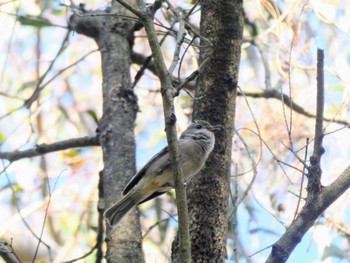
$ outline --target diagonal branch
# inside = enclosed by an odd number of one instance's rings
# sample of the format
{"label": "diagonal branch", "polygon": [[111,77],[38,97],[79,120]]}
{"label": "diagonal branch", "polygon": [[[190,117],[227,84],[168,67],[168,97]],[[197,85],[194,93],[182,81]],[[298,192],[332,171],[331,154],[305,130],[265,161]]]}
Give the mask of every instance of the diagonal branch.
{"label": "diagonal branch", "polygon": [[41,144],[37,145],[33,148],[21,151],[5,152],[0,152],[0,159],[5,159],[11,162],[13,162],[24,158],[28,158],[42,155],[47,153],[74,148],[92,146],[100,146],[99,140],[97,136],[90,137],[86,135],[86,137],[70,139],[57,142],[50,144]]}
{"label": "diagonal branch", "polygon": [[348,166],[342,174],[331,184],[321,190],[320,194],[315,196],[311,202],[307,202],[296,219],[290,226],[282,237],[273,245],[271,253],[265,263],[277,263],[286,262],[289,256],[301,240],[305,233],[312,227],[314,223],[321,214],[347,190],[350,188],[350,166]]}
{"label": "diagonal branch", "polygon": [[318,49],[317,54],[317,101],[314,150],[313,155],[310,159],[311,164],[308,168],[308,184],[307,188],[308,192],[306,203],[302,210],[287,230],[276,243],[272,246],[272,250],[266,262],[269,263],[277,263],[286,262],[291,253],[301,240],[307,231],[312,227],[319,216],[350,187],[350,165],[346,169],[333,183],[326,187],[322,187],[320,181],[322,172],[320,164],[321,157],[324,152],[322,142],[324,134],[323,127],[324,92],[324,86],[323,63],[324,57],[323,50]]}
{"label": "diagonal branch", "polygon": [[41,86],[42,83],[46,77],[53,67],[58,58],[63,52],[66,49],[70,33],[70,31],[68,30],[64,39],[61,44],[61,45],[54,58],[49,65],[45,72],[39,79],[35,89],[31,96],[26,100],[23,106],[24,106],[29,109],[34,102],[35,101],[36,101],[39,96],[41,91],[42,91],[45,86]]}
{"label": "diagonal branch", "polygon": [[21,261],[14,251],[11,244],[9,244],[5,241],[1,240],[0,243],[0,255],[4,260],[5,262],[10,263],[21,263]]}
{"label": "diagonal branch", "polygon": [[[275,89],[267,89],[265,90],[258,90],[244,91],[245,96],[254,98],[277,99],[281,101],[287,106],[292,109],[296,112],[307,117],[314,118],[316,118],[316,115],[307,111],[303,107],[291,100],[291,98],[287,95],[278,91]],[[345,120],[323,117],[323,121],[331,122],[348,126],[349,126],[350,129],[350,122],[349,122]],[[238,96],[242,96],[244,92],[238,91]]]}

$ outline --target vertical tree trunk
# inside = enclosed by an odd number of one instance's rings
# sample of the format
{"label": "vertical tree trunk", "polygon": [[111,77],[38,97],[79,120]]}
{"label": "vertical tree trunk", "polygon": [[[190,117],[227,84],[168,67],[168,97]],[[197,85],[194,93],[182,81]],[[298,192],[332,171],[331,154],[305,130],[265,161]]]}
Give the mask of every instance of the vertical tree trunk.
{"label": "vertical tree trunk", "polygon": [[[203,98],[194,101],[193,119],[204,119],[213,124],[221,124],[223,128],[216,136],[216,145],[203,170],[191,180],[188,186],[188,197],[190,220],[190,230],[192,245],[192,262],[198,263],[203,262],[223,262],[226,257],[227,222],[227,208],[228,202],[231,159],[231,151],[235,111],[235,101],[236,97],[243,28],[243,12],[242,1],[236,0],[207,0],[202,2],[200,31],[202,36],[208,38],[211,44],[201,42],[200,61],[209,59],[199,80],[199,84],[196,91],[196,97]],[[174,262],[178,262],[175,249]]]}
{"label": "vertical tree trunk", "polygon": [[[138,109],[137,98],[132,89],[130,78],[131,50],[129,41],[133,28],[132,20],[114,16],[92,16],[86,13],[82,16],[74,16],[70,25],[78,32],[94,38],[100,49],[102,56],[103,90],[103,115],[100,121],[98,130],[100,141],[103,151],[104,168],[100,175],[103,194],[104,202],[100,202],[99,208],[101,212],[120,199],[123,188],[135,173],[135,146],[134,129],[136,116]],[[144,257],[142,249],[142,239],[138,211],[134,208],[118,225],[115,229],[106,228],[106,239],[108,248],[106,257],[108,262],[128,263],[133,262],[144,262]],[[111,13],[125,14],[125,9],[113,0]]]}
{"label": "vertical tree trunk", "polygon": [[[116,34],[106,31],[103,38],[104,44],[100,46],[102,50],[103,92],[104,101],[103,108],[103,116],[100,122],[99,128],[101,133],[101,144],[103,151],[104,169],[102,174],[105,209],[121,198],[122,190],[130,179],[135,173],[135,146],[134,129],[137,110],[137,98],[131,89],[129,68],[130,64],[130,56],[129,44],[127,40],[127,35],[130,30],[128,23],[121,21],[116,22],[111,19],[107,22],[106,28],[110,29],[113,24],[120,29],[126,28],[121,32]],[[107,228],[106,239],[108,247],[107,256],[108,262],[143,262],[142,246],[139,217],[137,214],[137,209],[135,209],[123,219],[114,230]]]}

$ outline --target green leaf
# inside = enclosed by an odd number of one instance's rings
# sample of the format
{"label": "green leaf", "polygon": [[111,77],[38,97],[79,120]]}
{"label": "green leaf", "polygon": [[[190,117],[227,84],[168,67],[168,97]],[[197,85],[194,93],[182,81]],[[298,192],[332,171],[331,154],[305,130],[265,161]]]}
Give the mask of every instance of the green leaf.
{"label": "green leaf", "polygon": [[5,139],[5,138],[4,134],[0,132],[0,143],[2,143]]}
{"label": "green leaf", "polygon": [[85,112],[89,113],[87,114],[90,115],[97,125],[98,123],[98,119],[97,115],[95,111],[91,109],[90,109]]}
{"label": "green leaf", "polygon": [[50,26],[52,25],[48,19],[38,16],[19,16],[18,20],[21,24],[22,25],[27,26],[31,26],[39,28]]}
{"label": "green leaf", "polygon": [[65,156],[69,157],[70,158],[74,158],[78,156],[79,156],[79,155],[81,151],[78,149],[70,149],[70,150],[65,152]]}
{"label": "green leaf", "polygon": [[335,86],[331,86],[330,89],[332,91],[342,91],[340,92],[344,91],[345,87],[344,85],[333,85]]}
{"label": "green leaf", "polygon": [[18,196],[19,194],[23,192],[23,188],[21,187],[17,184],[13,184],[12,187],[12,191],[13,189],[12,193],[11,198],[10,200],[11,204],[16,204],[21,199]]}

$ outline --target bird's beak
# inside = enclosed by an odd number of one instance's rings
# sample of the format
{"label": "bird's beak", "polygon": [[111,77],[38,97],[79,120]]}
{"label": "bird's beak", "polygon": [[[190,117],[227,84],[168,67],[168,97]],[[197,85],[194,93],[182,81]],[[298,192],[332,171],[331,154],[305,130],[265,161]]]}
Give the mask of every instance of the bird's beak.
{"label": "bird's beak", "polygon": [[217,125],[213,126],[209,128],[208,129],[213,132],[214,132],[218,131],[222,129],[222,126],[220,125]]}

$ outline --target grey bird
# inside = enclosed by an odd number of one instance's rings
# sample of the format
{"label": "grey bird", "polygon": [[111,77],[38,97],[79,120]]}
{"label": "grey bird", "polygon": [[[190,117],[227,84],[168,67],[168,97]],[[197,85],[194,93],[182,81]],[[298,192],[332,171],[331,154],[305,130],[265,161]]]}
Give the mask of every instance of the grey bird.
{"label": "grey bird", "polygon": [[[145,202],[174,188],[174,183],[173,172],[171,166],[168,147],[166,146],[157,154],[132,178],[123,191],[124,197],[118,202],[114,204],[105,211],[104,217],[110,226],[114,228],[124,215],[137,205]],[[214,132],[220,130],[220,126],[212,126],[209,122],[202,120],[196,120],[189,125],[185,131],[183,131],[178,141],[180,157],[180,164],[186,182],[201,170],[205,163],[210,153],[214,149],[215,139]]]}

